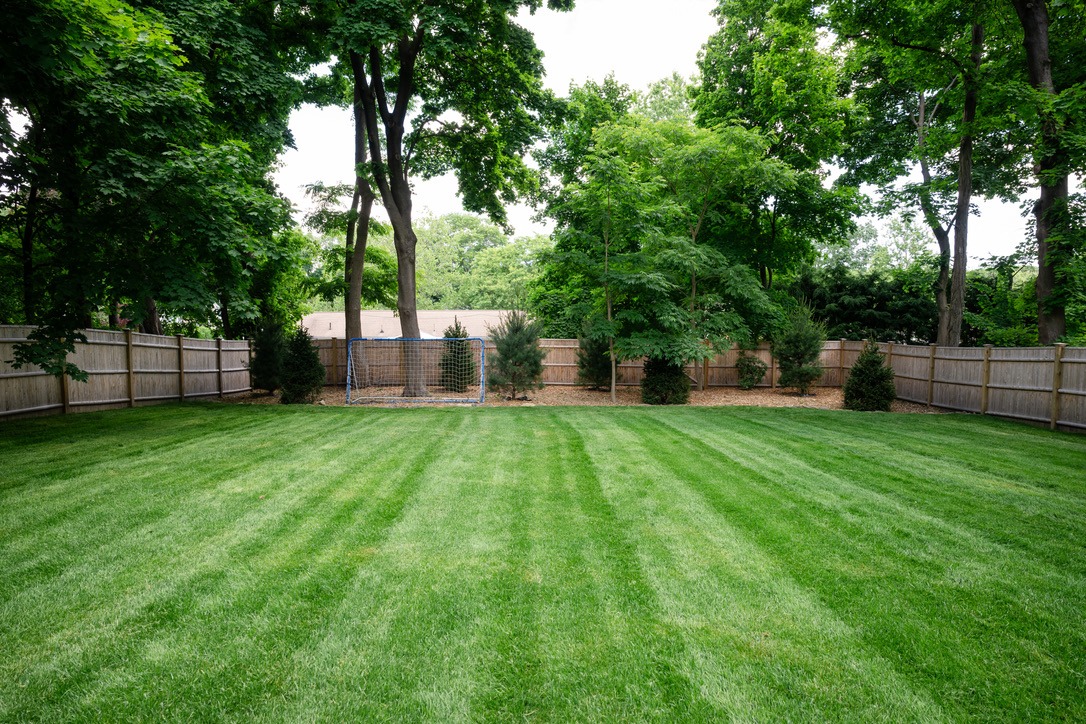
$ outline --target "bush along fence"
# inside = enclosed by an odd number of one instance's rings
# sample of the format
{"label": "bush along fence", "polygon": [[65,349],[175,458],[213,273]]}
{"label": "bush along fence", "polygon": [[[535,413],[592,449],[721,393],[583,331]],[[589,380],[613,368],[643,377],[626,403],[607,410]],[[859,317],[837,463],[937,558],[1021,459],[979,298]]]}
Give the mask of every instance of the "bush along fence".
{"label": "bush along fence", "polygon": [[[957,348],[880,343],[879,348],[894,373],[897,398],[950,410],[989,414],[1065,428],[1086,429],[1086,349],[1062,346],[1030,348]],[[547,385],[577,385],[577,339],[542,339],[540,345],[545,352],[543,383]],[[865,344],[861,341],[831,340],[826,342],[820,359],[824,371],[816,387],[842,387]],[[735,364],[741,351],[734,349],[695,365],[687,365],[686,372],[696,387],[738,387],[739,373]],[[328,373],[327,385],[346,384],[346,340],[325,338],[315,340]],[[749,353],[765,362],[768,368],[760,387],[778,387],[779,371],[766,343]],[[619,385],[640,385],[643,362],[633,359],[619,364]],[[487,356],[493,355],[493,344],[486,344]]]}
{"label": "bush along fence", "polygon": [[196,339],[179,336],[157,336],[127,331],[83,330],[88,342],[76,344],[76,351],[68,359],[89,375],[86,383],[51,376],[35,367],[12,368],[13,345],[25,340],[33,326],[0,326],[0,419],[20,414],[89,411],[219,396],[250,390],[249,364],[252,358],[249,340]]}

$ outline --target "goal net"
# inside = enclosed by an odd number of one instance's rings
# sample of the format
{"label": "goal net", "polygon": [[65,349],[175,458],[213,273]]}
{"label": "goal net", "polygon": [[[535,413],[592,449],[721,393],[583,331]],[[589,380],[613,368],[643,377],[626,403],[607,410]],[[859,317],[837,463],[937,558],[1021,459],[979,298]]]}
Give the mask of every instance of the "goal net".
{"label": "goal net", "polygon": [[483,338],[419,339],[354,338],[348,343],[346,404],[408,402],[451,402],[482,403],[485,399],[485,351]]}

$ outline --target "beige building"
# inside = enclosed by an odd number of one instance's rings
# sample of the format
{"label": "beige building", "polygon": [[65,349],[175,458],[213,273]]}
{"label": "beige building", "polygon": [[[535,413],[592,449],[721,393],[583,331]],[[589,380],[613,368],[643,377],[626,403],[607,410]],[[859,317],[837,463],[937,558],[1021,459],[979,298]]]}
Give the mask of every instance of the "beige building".
{"label": "beige building", "polygon": [[[490,337],[487,328],[497,326],[505,310],[418,310],[420,331],[423,338],[441,338],[445,329],[454,323],[455,317],[472,337]],[[365,310],[361,312],[362,337],[394,338],[401,336],[400,320],[393,310]],[[345,338],[345,316],[343,312],[321,312],[304,316],[301,324],[313,338]]]}

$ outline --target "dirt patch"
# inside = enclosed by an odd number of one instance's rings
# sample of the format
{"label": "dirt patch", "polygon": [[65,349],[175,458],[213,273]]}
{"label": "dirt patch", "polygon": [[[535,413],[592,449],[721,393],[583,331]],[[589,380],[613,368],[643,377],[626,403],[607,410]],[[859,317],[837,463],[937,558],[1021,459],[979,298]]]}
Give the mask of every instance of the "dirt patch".
{"label": "dirt patch", "polygon": [[[813,388],[808,396],[799,396],[793,390],[762,388],[747,391],[736,388],[712,388],[702,391],[692,390],[689,404],[693,406],[727,406],[794,407],[824,409],[843,409],[843,393],[840,388],[821,387]],[[590,390],[582,387],[553,385],[529,393],[526,400],[510,400],[488,393],[485,405],[489,407],[510,406],[612,406],[609,391]],[[226,397],[227,402],[246,404],[278,404],[279,396],[250,392]],[[341,386],[330,386],[325,389],[315,404],[330,406],[345,406],[346,390]],[[892,412],[899,413],[938,414],[940,410],[920,404],[897,400],[892,403]],[[617,390],[616,404],[620,406],[641,405],[640,387],[622,387]],[[382,406],[404,406],[394,404]]]}

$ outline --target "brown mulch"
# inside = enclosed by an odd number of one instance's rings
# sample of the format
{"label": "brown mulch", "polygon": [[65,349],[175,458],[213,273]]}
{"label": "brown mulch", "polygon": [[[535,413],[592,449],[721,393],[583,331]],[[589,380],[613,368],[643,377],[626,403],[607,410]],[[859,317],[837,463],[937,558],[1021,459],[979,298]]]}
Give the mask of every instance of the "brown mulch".
{"label": "brown mulch", "polygon": [[[691,390],[689,404],[695,406],[728,406],[795,407],[826,409],[843,409],[843,393],[840,388],[821,387],[813,388],[808,396],[799,396],[793,390],[762,388],[746,391],[736,388],[711,388],[703,391]],[[489,407],[506,406],[608,406],[612,404],[609,391],[590,390],[577,386],[559,386],[555,385],[527,393],[528,399],[509,400],[492,394],[487,395],[485,405]],[[248,392],[226,397],[227,402],[246,404],[269,404],[278,402],[278,395]],[[330,406],[345,406],[346,389],[340,386],[328,386],[315,404]],[[892,403],[892,413],[906,413],[935,414],[941,410],[920,404],[897,400]],[[619,387],[616,405],[641,405],[640,387]]]}

